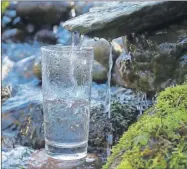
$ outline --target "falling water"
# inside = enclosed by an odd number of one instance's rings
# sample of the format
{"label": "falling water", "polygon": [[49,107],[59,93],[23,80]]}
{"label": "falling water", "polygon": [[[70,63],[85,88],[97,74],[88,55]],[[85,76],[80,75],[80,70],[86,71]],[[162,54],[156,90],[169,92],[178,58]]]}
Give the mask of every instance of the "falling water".
{"label": "falling water", "polygon": [[149,107],[149,104],[147,100],[147,96],[146,93],[138,92],[137,95],[138,105],[136,107],[139,112],[140,112],[139,115],[140,117],[142,115],[143,111]]}
{"label": "falling water", "polygon": [[76,46],[75,45],[75,36],[76,32],[72,32],[72,47]]}
{"label": "falling water", "polygon": [[109,64],[108,79],[108,85],[107,90],[106,105],[106,110],[108,113],[108,119],[112,118],[111,117],[110,107],[111,105],[110,106],[111,94],[110,86],[111,84],[111,73],[113,64],[112,55],[112,46],[110,43],[110,51],[109,60]]}
{"label": "falling water", "polygon": [[79,41],[80,45],[81,49],[83,45],[84,35],[81,34],[80,39],[80,43]]}
{"label": "falling water", "polygon": [[74,58],[72,57],[74,57],[73,50],[74,52],[73,48],[75,45],[75,32],[72,32],[72,46],[71,47],[72,49],[70,53],[70,75],[71,81],[73,84],[73,86],[76,86],[77,85],[74,75],[74,66],[73,62]]}
{"label": "falling water", "polygon": [[[106,96],[106,112],[108,112],[108,118],[110,121],[111,117],[111,87],[110,89],[111,81],[111,73],[113,64],[112,53],[112,45],[110,42],[110,48],[109,63],[108,79],[107,95]],[[112,131],[112,125],[110,122],[110,128],[109,128],[110,130],[108,134],[107,143],[107,155],[108,157],[111,153],[111,147],[113,138]]]}
{"label": "falling water", "polygon": [[[105,112],[109,113],[108,114],[108,118],[109,122],[111,118],[111,73],[113,65],[112,52],[112,45],[110,42],[110,46],[109,63],[108,79],[107,83],[108,83],[106,96],[105,105]],[[81,47],[79,48],[81,49],[83,45],[84,35],[76,34],[78,33],[73,32],[72,35],[72,48],[76,45]],[[110,156],[111,152],[111,148],[113,140],[112,129],[112,124],[110,121],[109,132],[108,131],[107,142],[107,156]],[[71,72],[72,70],[71,75],[72,79],[74,79],[73,75],[74,67],[72,61],[73,51],[72,49],[71,59],[71,68],[72,66]],[[73,85],[76,81],[72,80],[74,81]],[[99,39],[94,39],[97,40]]]}

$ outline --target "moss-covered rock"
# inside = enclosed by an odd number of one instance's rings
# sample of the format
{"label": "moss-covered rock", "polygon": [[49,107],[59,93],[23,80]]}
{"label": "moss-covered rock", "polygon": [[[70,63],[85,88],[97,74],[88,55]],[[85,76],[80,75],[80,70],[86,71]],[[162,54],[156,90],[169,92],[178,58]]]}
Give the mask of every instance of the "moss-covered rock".
{"label": "moss-covered rock", "polygon": [[146,111],[138,121],[129,127],[128,131],[124,134],[117,145],[113,147],[112,151],[112,155],[108,159],[107,164],[103,166],[103,169],[180,169],[187,169],[187,84],[179,85],[175,87],[171,87],[160,93],[157,99],[155,106]]}
{"label": "moss-covered rock", "polygon": [[124,82],[125,87],[137,89],[146,92],[159,92],[165,88],[170,86],[173,84],[179,84],[183,83],[187,74],[187,59],[186,55],[187,51],[187,25],[186,21],[177,25],[173,25],[167,28],[160,30],[150,32],[145,35],[136,34],[127,36],[127,45],[128,49],[131,53],[131,60],[126,59],[124,55],[120,55],[123,57],[119,57],[118,62],[120,62],[119,68],[121,76],[124,79],[125,83]]}
{"label": "moss-covered rock", "polygon": [[107,119],[108,114],[103,112],[105,112],[104,107],[101,103],[101,105],[95,105],[93,104],[91,108],[90,128],[89,137],[89,146],[93,148],[93,147],[97,147],[101,148],[102,147],[106,147],[107,141],[107,137],[108,133],[111,129],[110,126],[111,128],[110,122],[112,125],[113,139],[113,143],[116,143],[122,135],[124,131],[126,131],[131,124],[136,120],[139,113],[135,106],[130,103],[128,104],[123,104],[121,103],[117,100],[111,102],[111,120]]}

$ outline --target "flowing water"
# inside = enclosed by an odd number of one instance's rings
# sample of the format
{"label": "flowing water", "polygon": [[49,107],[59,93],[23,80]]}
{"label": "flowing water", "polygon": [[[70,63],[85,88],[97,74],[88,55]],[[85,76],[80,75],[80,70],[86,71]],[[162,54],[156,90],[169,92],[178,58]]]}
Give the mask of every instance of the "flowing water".
{"label": "flowing water", "polygon": [[74,52],[73,48],[75,45],[75,36],[76,38],[75,34],[76,36],[75,32],[72,32],[72,51],[70,53],[70,77],[73,84],[75,87],[77,85],[74,74],[74,70],[73,57],[74,57],[73,50]]}
{"label": "flowing water", "polygon": [[139,115],[140,117],[142,115],[143,111],[149,107],[149,103],[148,102],[146,93],[140,92],[138,92],[137,95],[137,100],[139,104],[136,106],[137,110],[140,112]]}
{"label": "flowing water", "polygon": [[[107,91],[106,100],[106,104],[105,111],[108,112],[108,118],[110,122],[111,117],[111,73],[113,65],[112,52],[112,45],[110,42],[110,47],[109,62],[108,80],[107,82],[108,84]],[[111,149],[113,137],[112,132],[112,124],[110,123],[110,129],[107,140],[107,155],[108,157],[111,153]]]}
{"label": "flowing water", "polygon": [[80,38],[80,43],[79,44],[82,49],[83,44],[84,36],[85,35],[81,35]]}

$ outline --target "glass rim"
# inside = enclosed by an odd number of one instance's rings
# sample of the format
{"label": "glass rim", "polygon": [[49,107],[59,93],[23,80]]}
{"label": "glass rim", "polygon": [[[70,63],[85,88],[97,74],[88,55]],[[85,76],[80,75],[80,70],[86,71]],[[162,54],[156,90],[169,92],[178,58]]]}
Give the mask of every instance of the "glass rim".
{"label": "glass rim", "polygon": [[82,46],[84,47],[78,46],[73,46],[67,45],[69,46],[64,46],[60,44],[55,44],[57,45],[51,45],[43,46],[41,47],[41,51],[52,52],[56,51],[55,52],[70,51],[72,50],[76,52],[77,50],[77,52],[86,51],[93,51],[94,47],[86,47]]}

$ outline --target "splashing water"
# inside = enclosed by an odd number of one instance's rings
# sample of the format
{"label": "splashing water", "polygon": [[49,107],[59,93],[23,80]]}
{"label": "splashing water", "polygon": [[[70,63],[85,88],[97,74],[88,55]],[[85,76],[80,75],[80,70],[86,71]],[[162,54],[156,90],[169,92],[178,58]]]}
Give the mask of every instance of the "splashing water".
{"label": "splashing water", "polygon": [[80,46],[82,50],[83,44],[84,36],[85,35],[81,34],[80,39]]}
{"label": "splashing water", "polygon": [[72,32],[72,47],[76,46],[75,45],[75,32]]}
{"label": "splashing water", "polygon": [[111,83],[111,73],[113,64],[112,55],[112,45],[110,45],[110,51],[109,60],[109,64],[108,79],[108,86],[107,90],[106,105],[106,112],[108,112],[108,119],[112,118],[111,117],[110,107],[111,93],[110,87]]}
{"label": "splashing water", "polygon": [[76,86],[77,85],[76,81],[74,77],[74,66],[73,61],[74,57],[73,59],[74,55],[73,52],[73,48],[75,45],[75,32],[72,32],[72,47],[71,45],[72,49],[70,53],[70,76],[73,86]]}
{"label": "splashing water", "polygon": [[[108,112],[108,118],[110,121],[111,117],[111,87],[110,89],[111,83],[111,73],[113,65],[112,52],[112,45],[110,42],[110,48],[109,63],[108,79],[107,95],[106,96],[106,105],[105,109],[106,107],[105,111]],[[110,128],[109,128],[110,130],[108,134],[107,143],[107,155],[108,157],[111,153],[111,147],[113,138],[112,131],[112,125],[110,122]]]}
{"label": "splashing water", "polygon": [[140,92],[138,92],[137,95],[138,105],[136,107],[139,112],[140,112],[139,116],[141,116],[144,110],[148,108],[149,106],[149,104],[147,100],[147,96],[146,93]]}

